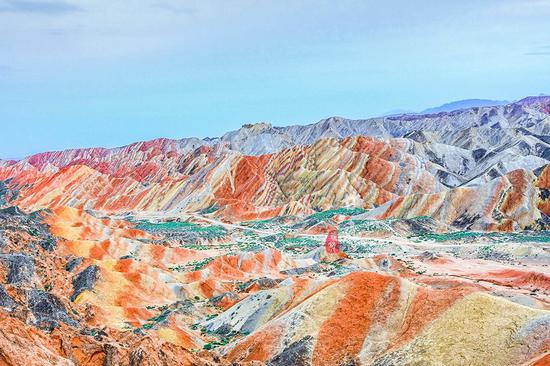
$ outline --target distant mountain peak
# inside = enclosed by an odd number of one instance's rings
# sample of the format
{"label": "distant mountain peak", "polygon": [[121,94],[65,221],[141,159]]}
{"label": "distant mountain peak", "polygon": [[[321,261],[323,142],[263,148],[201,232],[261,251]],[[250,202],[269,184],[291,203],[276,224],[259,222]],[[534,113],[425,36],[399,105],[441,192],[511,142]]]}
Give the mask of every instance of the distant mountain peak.
{"label": "distant mountain peak", "polygon": [[466,99],[462,100],[450,102],[437,107],[429,108],[419,113],[424,114],[435,114],[443,112],[450,112],[458,110],[473,108],[486,107],[496,106],[509,104],[511,102],[505,101],[494,100],[486,99]]}
{"label": "distant mountain peak", "polygon": [[267,130],[272,128],[273,127],[271,123],[265,122],[259,122],[255,123],[250,123],[242,125],[242,129],[263,130]]}
{"label": "distant mountain peak", "polygon": [[550,103],[550,96],[546,95],[541,95],[537,96],[530,96],[522,99],[514,103],[517,103],[515,104],[528,105],[534,105],[545,104]]}

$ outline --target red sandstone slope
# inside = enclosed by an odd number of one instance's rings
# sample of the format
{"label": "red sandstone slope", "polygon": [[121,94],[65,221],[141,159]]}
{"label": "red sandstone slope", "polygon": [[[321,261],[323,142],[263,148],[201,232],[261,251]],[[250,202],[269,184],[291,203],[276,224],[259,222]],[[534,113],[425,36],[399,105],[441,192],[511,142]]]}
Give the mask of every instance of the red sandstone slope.
{"label": "red sandstone slope", "polygon": [[409,218],[419,216],[431,216],[443,223],[462,228],[481,230],[514,230],[544,226],[541,214],[550,212],[547,201],[540,200],[548,186],[548,168],[542,172],[540,180],[528,170],[517,170],[478,186],[449,189],[441,185],[435,177],[441,167],[408,154],[408,142],[402,138],[384,141],[366,137],[352,137],[340,141],[333,139],[320,140],[313,145],[290,148],[274,154],[257,156],[243,156],[217,145],[213,147],[183,148],[172,140],[159,140],[136,144],[116,150],[89,149],[36,155],[17,163],[6,163],[0,167],[0,179],[8,183],[7,201],[28,210],[66,206],[115,213],[135,211],[156,212],[194,211],[216,208],[216,214],[232,221],[305,213],[347,206],[375,209],[368,216],[374,218]]}
{"label": "red sandstone slope", "polygon": [[458,188],[438,193],[428,194],[418,193],[399,197],[390,201],[365,215],[370,218],[378,219],[397,218],[412,218],[420,216],[429,216],[439,221],[462,229],[477,230],[497,230],[506,231],[521,230],[527,228],[544,228],[543,215],[549,215],[548,200],[541,199],[542,192],[548,184],[547,179],[550,169],[547,165],[539,179],[532,172],[524,170],[516,170],[481,186]]}
{"label": "red sandstone slope", "polygon": [[430,172],[435,169],[430,163],[424,164],[405,152],[399,141],[384,142],[367,137],[355,137],[340,141],[329,139],[320,141],[310,146],[300,146],[271,155],[255,156],[242,156],[232,152],[204,146],[189,153],[182,153],[163,142],[137,145],[134,149],[126,148],[105,157],[102,150],[92,150],[85,154],[72,151],[65,156],[60,153],[50,153],[34,156],[22,162],[0,167],[0,180],[10,180],[8,186],[18,191],[18,196],[11,203],[26,209],[53,208],[65,205],[110,212],[141,211],[197,210],[216,205],[225,217],[241,219],[289,213],[310,212],[314,209],[326,209],[343,206],[375,207],[399,195],[415,192],[429,193],[443,189]]}

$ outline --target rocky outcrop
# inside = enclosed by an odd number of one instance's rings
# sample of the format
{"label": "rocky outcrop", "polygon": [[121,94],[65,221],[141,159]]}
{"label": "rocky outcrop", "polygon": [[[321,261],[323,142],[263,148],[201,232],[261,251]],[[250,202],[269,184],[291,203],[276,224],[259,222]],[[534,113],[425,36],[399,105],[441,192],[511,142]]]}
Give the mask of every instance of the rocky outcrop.
{"label": "rocky outcrop", "polygon": [[85,269],[81,272],[74,278],[72,282],[73,286],[73,293],[71,296],[71,301],[73,301],[84,291],[88,290],[92,290],[97,280],[100,271],[98,265],[91,265]]}
{"label": "rocky outcrop", "polygon": [[28,285],[32,282],[32,278],[34,274],[35,270],[34,261],[30,256],[24,254],[18,253],[13,254],[0,254],[0,261],[6,265],[7,269],[7,275],[6,282],[7,284],[22,285]]}
{"label": "rocky outcrop", "polygon": [[0,307],[2,307],[6,309],[7,310],[11,310],[14,305],[14,301],[13,300],[7,292],[5,288],[0,283]]}
{"label": "rocky outcrop", "polygon": [[[17,162],[6,162],[0,166],[0,178],[5,186],[18,194],[7,197],[8,201],[29,210],[60,207],[64,205],[113,213],[133,211],[204,211],[213,209],[228,219],[237,220],[305,213],[344,206],[371,208],[379,206],[398,197],[409,197],[413,194],[437,194],[453,188],[481,187],[518,169],[530,171],[539,169],[549,163],[550,149],[548,136],[550,118],[546,108],[550,103],[547,98],[533,98],[509,105],[473,108],[430,115],[407,115],[355,121],[334,117],[308,126],[274,127],[268,124],[247,125],[218,139],[199,140],[189,139],[179,141],[163,139],[137,143],[115,149],[85,149],[39,154]],[[56,245],[53,241],[41,243],[50,250]]]}
{"label": "rocky outcrop", "polygon": [[369,138],[358,137],[344,140],[322,140],[311,146],[304,146],[283,151],[277,154],[257,157],[228,154],[219,155],[213,150],[196,151],[186,158],[181,169],[188,170],[191,175],[183,177],[180,172],[170,177],[170,167],[177,162],[178,158],[165,156],[166,161],[158,169],[160,182],[148,181],[148,185],[134,179],[131,174],[120,177],[103,173],[86,165],[74,165],[62,168],[56,173],[41,173],[31,177],[34,182],[43,180],[44,184],[26,185],[26,177],[19,176],[13,180],[28,187],[21,189],[17,204],[30,209],[59,207],[63,205],[115,212],[136,210],[159,211],[202,210],[218,206],[218,214],[237,219],[298,213],[349,205],[371,207],[381,204],[396,196],[414,191],[431,192],[443,189],[434,176],[436,169],[430,164],[426,165],[402,150],[402,146]]}
{"label": "rocky outcrop", "polygon": [[[191,346],[184,348],[181,343],[168,341],[160,337],[172,340],[172,334],[163,329],[147,334],[137,326],[136,332],[128,332],[123,324],[118,328],[107,328],[108,322],[101,319],[102,308],[95,309],[91,301],[77,304],[102,279],[98,265],[94,264],[89,251],[85,257],[72,255],[65,252],[68,241],[62,240],[50,251],[39,244],[52,236],[47,223],[55,213],[43,213],[27,215],[17,210],[0,211],[0,224],[4,232],[6,243],[0,250],[0,277],[4,283],[0,283],[0,364],[13,366],[74,365],[127,365],[131,363],[154,364],[209,365],[205,361],[191,353]],[[94,238],[94,228],[96,237],[112,236],[123,243],[126,237],[142,233],[134,229],[121,230],[119,221],[108,229],[101,226],[102,220],[94,221],[90,216],[91,224],[84,219],[84,226],[75,221],[70,221],[65,229],[72,232],[83,226],[83,233],[89,240]],[[108,295],[120,278],[115,278],[113,282],[107,282],[110,289],[101,288],[101,296]],[[153,316],[145,307],[140,310],[145,317],[143,323]],[[128,303],[128,317],[136,316],[134,307]],[[105,307],[106,312],[112,315],[114,307]],[[172,325],[169,320],[159,322],[167,327]],[[77,295],[74,303],[70,301],[71,295]],[[158,299],[153,295],[150,303],[155,303]],[[67,266],[75,272],[66,271]],[[184,311],[181,305],[177,311]]]}
{"label": "rocky outcrop", "polygon": [[536,208],[539,201],[539,190],[536,184],[536,177],[532,172],[524,170],[516,170],[489,183],[476,187],[459,188],[435,194],[415,194],[398,197],[363,215],[363,217],[373,219],[401,218],[409,219],[421,216],[429,216],[440,222],[462,230],[490,230],[513,231],[527,229],[545,229],[546,223],[540,220],[544,214]]}
{"label": "rocky outcrop", "polygon": [[[474,108],[431,115],[410,115],[354,121],[334,117],[309,126],[275,127],[266,123],[249,125],[216,139],[157,140],[132,144],[118,149],[81,149],[40,154],[18,161],[0,161],[0,277],[0,365],[14,365],[388,365],[543,365],[550,349],[550,277],[547,270],[548,238],[541,232],[481,233],[470,230],[511,231],[549,228],[550,205],[549,99],[535,98],[504,106]],[[238,221],[279,216],[272,220]]]}
{"label": "rocky outcrop", "polygon": [[62,326],[62,329],[58,329],[46,334],[11,317],[0,317],[0,361],[2,365],[17,366],[59,366],[92,365],[104,366],[121,365],[152,365],[214,366],[214,364],[207,361],[180,347],[153,337],[146,338],[131,334],[126,334],[124,338],[125,346],[111,338],[100,340],[93,336],[71,331],[69,327]]}
{"label": "rocky outcrop", "polygon": [[71,272],[76,268],[82,263],[83,259],[82,257],[78,257],[72,259],[66,264],[65,269],[70,272]]}
{"label": "rocky outcrop", "polygon": [[[161,235],[162,231],[143,232],[125,220],[95,216],[76,208],[62,207],[43,214],[41,219],[28,215],[9,216],[7,253],[20,253],[34,259],[35,280],[24,287],[9,283],[0,287],[0,360],[9,365],[23,365],[22,361],[12,355],[25,350],[31,355],[23,361],[31,365],[96,364],[160,364],[209,365],[225,364],[314,365],[350,364],[457,365],[465,364],[498,365],[530,364],[544,357],[549,348],[548,299],[550,287],[544,264],[535,262],[528,268],[514,264],[503,265],[487,251],[479,251],[477,262],[457,258],[460,245],[449,245],[448,255],[423,249],[431,245],[395,237],[386,240],[366,239],[365,246],[383,243],[382,254],[356,257],[342,252],[352,247],[359,238],[349,236],[347,221],[360,225],[356,219],[363,210],[340,210],[312,215],[307,222],[329,218],[334,225],[342,223],[339,237],[341,256],[337,259],[327,258],[323,244],[326,235],[312,234],[294,223],[298,217],[273,220],[272,225],[284,226],[289,235],[272,234],[269,222],[250,223],[248,227],[226,225],[226,234],[238,241],[235,245],[203,245],[190,249]],[[304,255],[294,255],[279,245],[279,240],[290,240],[295,247],[301,241],[319,240]],[[57,245],[52,253],[39,245],[41,227],[46,227],[56,236]],[[438,229],[428,217],[423,224],[405,219],[404,228]],[[543,246],[528,247],[534,261],[545,261],[546,255]],[[263,244],[245,252],[243,237]],[[178,222],[184,231],[197,224]],[[386,226],[389,231],[400,227],[397,221]],[[471,242],[462,249],[470,256]],[[516,246],[509,254],[524,249]],[[397,253],[409,253],[403,260]]]}
{"label": "rocky outcrop", "polygon": [[39,290],[31,290],[28,295],[27,304],[35,319],[35,323],[41,328],[52,329],[58,327],[60,321],[68,325],[77,326],[77,322],[69,316],[62,302],[53,294]]}
{"label": "rocky outcrop", "polygon": [[306,336],[292,343],[285,348],[268,362],[267,365],[272,366],[283,366],[288,365],[303,366],[307,366],[311,364],[308,356],[310,355],[313,349],[314,338],[311,336]]}
{"label": "rocky outcrop", "polygon": [[[195,175],[176,181],[167,178],[164,182],[151,185],[140,184],[132,179],[113,178],[83,166],[67,168],[51,177],[38,189],[21,190],[19,203],[30,209],[44,207],[54,208],[66,203],[74,206],[114,212],[127,211],[167,211],[171,212],[204,210],[214,207],[215,213],[230,220],[243,220],[295,214],[310,214],[316,211],[348,206],[372,209],[366,216],[379,219],[392,218],[410,219],[420,216],[430,216],[442,224],[463,229],[488,230],[515,230],[529,228],[543,228],[547,226],[540,212],[546,210],[544,202],[539,204],[545,189],[529,170],[519,169],[475,186],[449,189],[437,181],[440,167],[430,162],[425,163],[407,152],[406,144],[396,141],[387,142],[365,137],[358,137],[341,140],[322,140],[310,146],[301,146],[275,154],[257,157],[227,156],[197,168]],[[39,242],[47,251],[55,248],[55,239],[49,238]],[[182,241],[197,241],[195,232],[180,237]],[[95,190],[88,187],[99,185],[112,187],[108,190]],[[55,184],[57,196],[50,191]]]}

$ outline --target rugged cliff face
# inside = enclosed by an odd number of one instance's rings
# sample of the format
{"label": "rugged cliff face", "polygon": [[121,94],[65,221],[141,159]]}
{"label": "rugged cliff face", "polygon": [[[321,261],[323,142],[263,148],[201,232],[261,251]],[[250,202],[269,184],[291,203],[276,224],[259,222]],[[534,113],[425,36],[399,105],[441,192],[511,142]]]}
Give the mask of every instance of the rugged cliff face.
{"label": "rugged cliff face", "polygon": [[[0,169],[4,179],[4,200],[29,211],[67,206],[116,214],[131,212],[196,212],[208,209],[229,220],[236,221],[287,215],[311,214],[316,211],[345,207],[372,209],[366,216],[373,218],[412,218],[418,216],[431,216],[443,223],[462,229],[489,230],[514,230],[546,227],[545,186],[533,172],[523,169],[516,170],[479,185],[449,189],[437,180],[438,167],[430,162],[425,162],[408,153],[400,140],[383,141],[364,137],[355,137],[342,140],[321,140],[310,146],[300,146],[271,155],[243,156],[233,153],[218,153],[203,147],[180,160],[180,155],[157,157],[158,163],[148,162],[123,170],[103,164],[104,173],[85,165],[79,164],[66,166],[56,171],[41,171],[33,167],[17,170],[13,167]],[[535,173],[547,176],[546,168]]]}
{"label": "rugged cliff face", "polygon": [[[520,169],[511,172],[488,183],[477,187],[465,187],[432,194],[416,194],[401,196],[371,211],[363,216],[375,219],[400,218],[412,218],[420,216],[430,216],[441,222],[462,230],[492,230],[511,231],[529,229],[545,229],[549,225],[547,214],[544,184],[530,171]],[[541,174],[546,175],[550,167],[546,166]]]}

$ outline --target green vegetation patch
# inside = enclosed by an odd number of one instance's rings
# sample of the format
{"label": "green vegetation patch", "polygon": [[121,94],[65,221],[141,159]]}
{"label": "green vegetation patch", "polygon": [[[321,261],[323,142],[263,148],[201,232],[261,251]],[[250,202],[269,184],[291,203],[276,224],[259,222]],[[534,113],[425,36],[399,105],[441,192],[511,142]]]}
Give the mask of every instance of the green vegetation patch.
{"label": "green vegetation patch", "polygon": [[440,242],[464,240],[471,241],[486,239],[488,239],[495,243],[518,242],[550,243],[550,231],[517,232],[513,233],[491,232],[482,232],[460,231],[455,232],[443,233],[432,233],[434,232],[420,233],[412,236],[409,238],[425,241],[435,241]]}
{"label": "green vegetation patch", "polygon": [[271,219],[268,219],[264,220],[257,220],[242,222],[241,224],[244,226],[249,227],[253,229],[265,229],[270,228],[273,224],[273,220]]}
{"label": "green vegetation patch", "polygon": [[141,221],[137,221],[136,228],[142,230],[151,232],[174,231],[181,231],[190,230],[199,225],[197,225],[192,223],[175,221],[159,222]]}
{"label": "green vegetation patch", "polygon": [[169,309],[165,306],[158,308],[163,311],[158,315],[149,319],[148,318],[148,322],[142,325],[142,328],[147,329],[152,329],[154,326],[165,322],[166,320],[173,311],[173,310]]}
{"label": "green vegetation patch", "polygon": [[339,209],[325,210],[327,211],[318,212],[307,217],[306,219],[310,219],[318,221],[322,221],[330,219],[336,215],[353,216],[365,213],[368,211],[362,208],[337,208]]}
{"label": "green vegetation patch", "polygon": [[285,238],[281,240],[276,243],[276,247],[281,248],[291,248],[312,247],[317,247],[323,244],[315,239],[307,237],[294,237],[292,238]]}
{"label": "green vegetation patch", "polygon": [[173,271],[184,272],[191,271],[195,271],[199,270],[203,268],[208,264],[213,261],[216,257],[210,257],[197,261],[189,262],[188,264],[184,265],[180,265],[173,267],[168,268]]}
{"label": "green vegetation patch", "polygon": [[176,234],[180,233],[185,234],[193,234],[199,237],[207,239],[216,239],[225,237],[227,235],[227,231],[224,227],[217,225],[201,226],[194,223],[188,222],[173,221],[161,222],[138,221],[135,228],[153,233],[157,233]]}
{"label": "green vegetation patch", "polygon": [[389,226],[387,222],[378,220],[347,220],[349,221],[342,222],[339,226],[340,231],[344,233],[354,235],[363,232],[391,231],[391,227]]}

